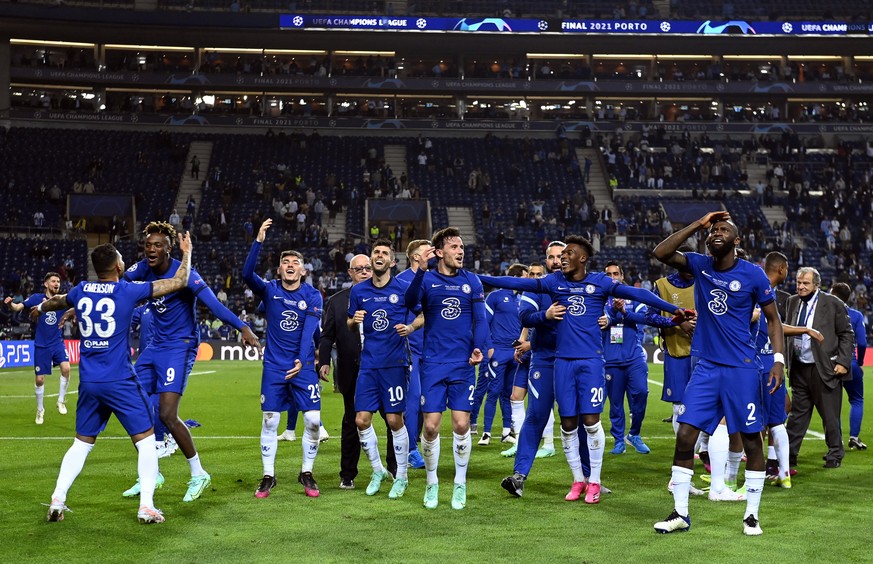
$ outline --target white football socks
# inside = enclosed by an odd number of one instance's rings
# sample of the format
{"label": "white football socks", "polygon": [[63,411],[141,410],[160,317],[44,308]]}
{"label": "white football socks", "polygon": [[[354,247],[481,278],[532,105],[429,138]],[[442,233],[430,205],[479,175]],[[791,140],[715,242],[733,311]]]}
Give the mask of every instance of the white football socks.
{"label": "white football socks", "polygon": [[776,454],[776,459],[778,460],[780,477],[784,479],[789,476],[789,455],[790,451],[789,446],[789,439],[785,424],[770,428],[774,439]]}
{"label": "white football socks", "polygon": [[565,431],[562,426],[561,431],[561,436],[562,446],[566,456],[567,461],[572,473],[574,482],[585,482],[584,474],[582,469],[581,458],[579,451],[579,447],[578,428],[571,431]]}
{"label": "white football socks", "polygon": [[159,470],[155,436],[152,434],[134,444],[138,450],[138,474],[140,486],[140,506],[150,507],[154,507],[154,494]]}
{"label": "white football socks", "polygon": [[589,482],[599,484],[601,481],[601,473],[605,444],[605,433],[600,422],[595,423],[597,424],[591,426],[585,425],[584,427],[587,434],[587,439],[591,473],[589,477]]}
{"label": "white football socks", "polygon": [[470,431],[468,430],[465,434],[461,435],[453,432],[453,448],[455,467],[455,476],[454,483],[459,484],[466,484],[466,478],[469,459],[472,446]]}
{"label": "white football socks", "polygon": [[673,493],[674,501],[674,507],[677,513],[682,516],[688,516],[689,496],[691,485],[691,481],[694,473],[693,470],[673,465],[672,470]]}
{"label": "white football socks", "polygon": [[711,490],[716,493],[722,492],[726,487],[725,483],[727,467],[727,462],[729,454],[729,436],[726,425],[719,424],[710,437],[708,448],[710,458],[711,470]]}
{"label": "white football socks", "polygon": [[440,453],[440,438],[438,434],[434,440],[429,440],[423,437],[422,444],[422,455],[425,461],[426,479],[428,485],[438,483],[437,470]]}
{"label": "white football socks", "polygon": [[[76,438],[64,457],[61,466],[54,491],[52,497],[57,499],[63,502],[66,501],[67,492],[81,471],[87,458],[93,447],[93,445],[80,440]],[[155,450],[153,445],[152,452]]]}
{"label": "white football socks", "polygon": [[69,383],[69,378],[65,378],[62,376],[60,377],[58,402],[65,403],[65,397],[68,389]]}
{"label": "white football socks", "polygon": [[401,479],[408,479],[409,437],[405,424],[397,431],[391,430],[392,435],[397,466],[397,471],[396,478]]}
{"label": "white football socks", "polygon": [[384,472],[384,467],[382,463],[378,447],[378,439],[372,425],[363,430],[358,430],[361,447],[364,451],[370,463],[374,473],[380,473]]}
{"label": "white football socks", "polygon": [[261,451],[264,475],[275,476],[275,461],[277,450],[278,440],[277,433],[280,420],[281,414],[277,412],[264,412],[262,420],[262,429],[260,439]]}
{"label": "white football socks", "polygon": [[525,418],[524,400],[517,401],[511,400],[511,412],[512,426],[517,436],[520,436],[521,429]]}
{"label": "white football socks", "polygon": [[746,468],[745,475],[745,479],[747,507],[745,514],[747,516],[750,514],[757,519],[758,513],[765,477],[765,471],[751,471]]}
{"label": "white football socks", "polygon": [[37,411],[44,411],[44,386],[39,386],[35,385],[35,394],[37,406]]}

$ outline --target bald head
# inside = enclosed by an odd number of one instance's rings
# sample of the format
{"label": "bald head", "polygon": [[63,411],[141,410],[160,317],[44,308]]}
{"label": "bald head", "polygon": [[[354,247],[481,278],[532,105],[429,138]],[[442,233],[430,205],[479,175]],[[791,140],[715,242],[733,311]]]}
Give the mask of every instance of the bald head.
{"label": "bald head", "polygon": [[363,254],[358,254],[351,259],[348,273],[353,283],[356,284],[371,278],[372,276],[372,267],[370,263],[370,257]]}

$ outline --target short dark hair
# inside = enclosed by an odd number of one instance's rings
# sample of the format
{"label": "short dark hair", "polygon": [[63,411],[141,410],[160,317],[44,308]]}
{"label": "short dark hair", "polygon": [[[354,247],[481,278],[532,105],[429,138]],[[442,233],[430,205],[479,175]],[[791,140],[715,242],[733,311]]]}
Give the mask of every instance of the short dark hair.
{"label": "short dark hair", "polygon": [[112,271],[117,263],[119,254],[116,248],[112,244],[106,243],[94,248],[91,253],[91,260],[95,270],[99,274],[101,274]]}
{"label": "short dark hair", "polygon": [[446,239],[454,237],[462,237],[459,229],[455,227],[447,227],[434,233],[432,237],[432,243],[435,249],[442,249]]}
{"label": "short dark hair", "polygon": [[372,245],[373,248],[380,246],[387,247],[393,252],[394,250],[393,243],[390,239],[386,238],[378,238]]}
{"label": "short dark hair", "polygon": [[306,262],[303,254],[297,251],[293,250],[285,250],[280,253],[279,262],[281,262],[285,257],[289,256],[293,256],[297,258],[302,262]]}
{"label": "short dark hair", "polygon": [[618,261],[614,260],[608,260],[604,267],[604,272],[607,267],[613,266],[618,267],[620,274],[624,275],[623,274],[623,269],[621,265]]}
{"label": "short dark hair", "polygon": [[170,224],[166,222],[149,222],[142,232],[147,236],[153,234],[162,234],[168,237],[171,247],[175,244],[177,233],[174,227]]}
{"label": "short dark hair", "polygon": [[833,284],[830,293],[840,299],[847,304],[851,295],[852,291],[848,284],[839,282]]}
{"label": "short dark hair", "polygon": [[61,278],[60,274],[52,271],[45,274],[44,278],[44,282],[48,281],[50,278],[54,277]]}
{"label": "short dark hair", "polygon": [[777,251],[772,251],[766,255],[765,260],[765,271],[774,271],[780,268],[783,264],[787,266],[788,262],[788,258],[782,253]]}
{"label": "short dark hair", "polygon": [[589,258],[594,256],[594,248],[591,242],[587,239],[581,236],[577,235],[571,235],[566,238],[566,245],[574,244],[582,247],[586,252]]}
{"label": "short dark hair", "polygon": [[507,268],[506,275],[514,277],[520,277],[528,272],[528,268],[526,265],[519,263],[514,263]]}

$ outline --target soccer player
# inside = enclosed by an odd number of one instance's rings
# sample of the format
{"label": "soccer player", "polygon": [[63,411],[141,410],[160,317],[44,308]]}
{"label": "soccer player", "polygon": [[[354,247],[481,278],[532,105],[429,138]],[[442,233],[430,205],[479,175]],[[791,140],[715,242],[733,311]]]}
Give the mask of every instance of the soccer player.
{"label": "soccer player", "polygon": [[[154,317],[154,341],[139,358],[135,366],[136,372],[145,390],[151,394],[159,394],[160,418],[174,438],[189,463],[191,476],[183,501],[191,502],[199,498],[211,482],[211,476],[204,470],[189,430],[178,414],[179,405],[197,354],[200,338],[196,312],[196,300],[200,300],[221,320],[241,332],[244,344],[258,348],[260,344],[251,329],[221,303],[196,270],[192,269],[187,286],[179,292],[160,297],[150,302]],[[129,268],[123,278],[129,281],[150,281],[173,277],[181,262],[170,257],[177,231],[166,222],[151,222],[145,228],[145,258]],[[125,498],[139,495],[139,483],[122,493]],[[163,476],[159,474],[158,483],[163,484]]]}
{"label": "soccer player", "polygon": [[[451,410],[455,467],[454,485],[451,506],[458,510],[466,508],[466,476],[472,442],[470,436],[470,416],[475,388],[475,367],[485,359],[484,351],[488,338],[482,285],[477,276],[463,269],[464,243],[457,228],[449,227],[434,233],[432,247],[428,247],[419,259],[419,268],[405,294],[406,307],[414,312],[423,311],[425,323],[421,375],[424,421],[423,453],[426,465],[427,483],[423,505],[430,510],[438,506],[438,484],[437,469],[440,451],[439,433],[443,411],[447,408]],[[433,256],[437,257],[435,267],[429,270],[428,261]]]}
{"label": "soccer player", "polygon": [[[421,391],[420,366],[423,347],[423,331],[416,331],[407,337],[409,343],[411,355],[411,367],[409,377],[406,411],[404,419],[409,439],[409,454],[408,459],[409,467],[416,469],[421,469],[425,467],[424,460],[418,448],[419,432],[422,423],[421,410]],[[430,244],[428,240],[413,240],[407,246],[406,254],[409,267],[395,277],[400,281],[409,285],[418,269],[419,259]],[[410,313],[410,320],[415,318],[414,314]]]}
{"label": "soccer player", "polygon": [[[63,341],[62,324],[56,311],[45,311],[35,323],[34,339],[35,345],[34,358],[36,411],[35,424],[42,425],[44,421],[44,386],[46,374],[52,374],[52,366],[59,366],[61,373],[58,398],[56,408],[61,415],[67,414],[65,398],[69,384],[70,372],[69,358]],[[44,277],[44,292],[31,294],[23,303],[13,303],[12,297],[6,297],[4,301],[14,312],[22,311],[25,307],[32,308],[58,294],[60,287],[60,274],[49,271]]]}
{"label": "soccer player", "polygon": [[81,471],[98,435],[105,427],[111,415],[115,414],[138,450],[139,497],[141,502],[136,516],[141,523],[162,523],[165,519],[162,512],[154,507],[153,497],[158,474],[158,461],[152,421],[152,409],[132,366],[128,341],[133,309],[143,299],[158,298],[185,287],[191,270],[191,246],[189,237],[186,233],[180,239],[180,247],[184,255],[173,277],[148,283],[134,283],[119,279],[124,272],[124,263],[120,254],[111,244],[98,245],[90,254],[99,282],[81,282],[66,295],[56,295],[31,311],[41,313],[74,306],[78,320],[80,335],[80,381],[76,415],[76,435],[73,444],[64,456],[47,515],[48,521],[61,521],[65,517],[67,492]]}
{"label": "soccer player", "polygon": [[[695,300],[699,308],[693,344],[699,358],[684,394],[684,411],[680,416],[672,471],[674,510],[666,519],[653,525],[656,531],[662,533],[688,530],[691,525],[688,509],[688,496],[693,474],[694,446],[701,430],[712,433],[723,416],[727,419],[728,432],[741,432],[747,459],[745,476],[747,506],[742,531],[747,535],[761,535],[758,512],[765,475],[765,462],[761,434],[764,418],[761,411],[761,387],[755,356],[755,337],[750,330],[750,322],[755,304],[759,304],[768,323],[768,333],[774,349],[774,365],[770,372],[767,385],[771,394],[782,385],[784,368],[782,327],[769,281],[760,268],[736,257],[736,249],[740,241],[738,230],[727,212],[720,211],[707,214],[661,242],[653,251],[654,256],[662,262],[693,275],[695,283]],[[677,251],[680,245],[701,228],[708,230],[706,245],[711,256]]]}
{"label": "soccer player", "polygon": [[[587,273],[587,263],[594,253],[593,247],[587,239],[579,236],[569,236],[561,256],[562,271],[537,280],[520,278],[481,276],[482,282],[494,286],[547,294],[566,308],[556,319],[560,319],[556,335],[555,393],[558,404],[562,430],[562,443],[574,480],[565,500],[576,501],[585,493],[585,503],[599,504],[601,491],[601,475],[605,436],[600,420],[603,409],[605,380],[602,340],[598,321],[609,296],[637,300],[669,311],[672,306],[647,291],[619,284],[602,273]],[[585,428],[590,458],[591,476],[585,481],[579,449],[578,428],[580,417]],[[680,319],[685,315],[684,311],[672,307]]]}
{"label": "soccer player", "polygon": [[[153,337],[152,312],[147,301],[134,309],[131,325],[131,333],[138,333],[139,345],[137,356],[141,355],[151,342]],[[149,397],[155,414],[154,421],[154,427],[157,444],[158,458],[164,458],[172,455],[178,448],[175,441],[160,420],[159,413],[159,403],[160,397],[157,393]]]}
{"label": "soccer player", "polygon": [[277,448],[277,432],[282,411],[287,411],[292,404],[303,413],[305,431],[302,439],[303,463],[298,479],[308,497],[319,497],[319,489],[311,473],[319,445],[320,407],[320,393],[319,378],[315,370],[315,335],[318,329],[323,307],[321,293],[303,281],[305,259],[298,251],[281,251],[277,272],[278,278],[267,282],[255,273],[258,257],[267,232],[273,223],[267,218],[260,227],[242,271],[244,281],[263,302],[267,318],[266,341],[263,364],[260,399],[262,412],[261,451],[264,475],[255,492],[257,498],[267,498],[277,483],[275,476],[275,460]]}
{"label": "soccer player", "polygon": [[[526,395],[518,390],[530,391],[527,409],[519,432],[513,474],[503,479],[500,486],[519,498],[523,495],[524,485],[532,467],[534,459],[554,455],[553,438],[555,393],[554,374],[556,334],[558,319],[565,310],[564,306],[554,303],[547,294],[523,293],[519,311],[522,324],[529,329],[531,358],[525,388],[518,385],[523,383],[516,380],[511,401],[522,404]],[[561,253],[566,245],[559,241],[552,241],[546,249],[546,267],[550,273],[559,272],[561,268]],[[538,279],[545,275],[545,270],[531,265],[531,278]],[[552,445],[551,452],[540,453],[537,449],[541,435],[546,441],[543,450]],[[518,408],[513,402],[513,411]],[[583,466],[589,464],[583,459]],[[587,455],[587,443],[584,448]]]}
{"label": "soccer player", "polygon": [[373,277],[353,286],[350,293],[347,324],[350,332],[363,332],[361,359],[355,394],[356,423],[362,448],[370,461],[373,473],[365,494],[372,496],[379,492],[383,481],[389,476],[381,461],[377,437],[372,425],[373,413],[382,410],[393,438],[393,444],[397,465],[395,481],[388,495],[389,499],[397,499],[403,496],[408,486],[408,460],[409,438],[403,415],[406,409],[407,395],[407,382],[410,365],[410,357],[407,336],[415,330],[413,324],[407,324],[408,314],[404,298],[408,285],[391,276],[391,270],[396,262],[391,240],[379,239],[374,242],[370,259],[373,270]]}
{"label": "soccer player", "polygon": [[[642,343],[643,331],[641,325],[647,324],[658,327],[671,327],[675,325],[671,318],[658,315],[647,316],[645,304],[619,299],[609,298],[605,307],[606,323],[603,334],[606,380],[606,390],[610,403],[611,433],[616,444],[610,454],[623,454],[626,450],[625,441],[641,454],[647,454],[651,451],[640,436],[642,424],[645,417],[648,394],[648,365]],[[624,283],[623,271],[620,264],[610,260],[605,267],[605,274],[620,283]],[[631,420],[629,432],[625,438],[625,423],[624,400],[627,394]]]}
{"label": "soccer player", "polygon": [[855,353],[852,360],[852,379],[843,382],[850,404],[850,436],[848,445],[851,450],[866,450],[868,446],[859,439],[863,415],[864,400],[863,393],[863,364],[867,346],[866,331],[863,314],[858,310],[848,307],[848,301],[852,291],[846,283],[835,283],[831,289],[831,294],[841,299],[847,306],[849,318],[855,335]]}
{"label": "soccer player", "polygon": [[[523,324],[523,328],[517,341],[513,343],[515,347],[514,357],[517,364],[513,378],[512,389],[510,397],[512,428],[516,436],[516,442],[508,449],[501,452],[503,457],[513,457],[517,454],[518,444],[518,439],[525,420],[525,410],[524,401],[527,396],[530,367],[532,340],[535,335],[535,330]],[[554,413],[552,408],[547,424],[542,432],[543,440],[543,447],[536,451],[536,458],[542,458],[554,456]],[[545,267],[540,263],[534,263],[528,266],[527,278],[541,278],[546,275]],[[524,309],[529,309],[533,306],[525,306],[523,295],[518,305],[520,318]],[[557,268],[560,269],[560,250],[555,251]],[[534,302],[532,311],[536,312],[536,301],[540,297],[533,295]],[[549,304],[544,304],[547,309]]]}
{"label": "soccer player", "polygon": [[[486,370],[480,370],[471,415],[471,425],[477,421],[480,407],[485,399],[483,431],[477,445],[484,446],[490,444],[492,423],[495,416],[498,398],[500,402],[503,421],[501,442],[516,442],[512,424],[510,397],[515,374],[519,365],[515,360],[515,344],[522,330],[518,308],[520,293],[509,290],[497,289],[488,294],[485,299],[486,319],[489,325],[491,341],[494,351]],[[507,270],[506,275],[516,277],[526,277],[527,268],[520,264],[513,264]]]}

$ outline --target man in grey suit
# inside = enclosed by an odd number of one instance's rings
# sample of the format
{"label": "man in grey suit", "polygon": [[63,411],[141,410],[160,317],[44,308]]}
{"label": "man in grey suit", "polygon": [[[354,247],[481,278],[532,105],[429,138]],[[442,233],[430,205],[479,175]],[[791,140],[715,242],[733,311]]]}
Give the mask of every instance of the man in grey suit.
{"label": "man in grey suit", "polygon": [[789,338],[786,349],[792,402],[787,428],[790,446],[790,464],[796,467],[798,454],[804,437],[808,429],[814,407],[822,418],[828,451],[825,457],[825,468],[838,468],[845,453],[842,438],[840,421],[842,401],[842,380],[852,377],[850,370],[853,351],[854,335],[845,305],[837,298],[820,291],[821,277],[816,269],[809,267],[799,268],[796,276],[797,294],[790,297],[787,302],[786,321],[795,325],[817,329],[825,338],[821,344],[807,335]]}

